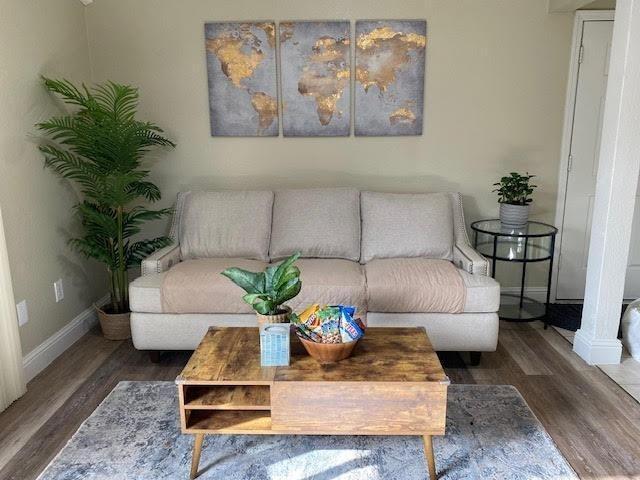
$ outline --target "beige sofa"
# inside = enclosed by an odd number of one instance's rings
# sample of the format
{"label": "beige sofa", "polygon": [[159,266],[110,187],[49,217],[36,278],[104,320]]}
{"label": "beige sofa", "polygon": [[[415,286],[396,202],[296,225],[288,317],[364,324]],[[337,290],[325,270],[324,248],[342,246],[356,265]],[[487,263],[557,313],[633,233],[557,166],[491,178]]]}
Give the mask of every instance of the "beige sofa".
{"label": "beige sofa", "polygon": [[425,326],[436,351],[495,351],[498,333],[499,284],[489,276],[489,263],[470,246],[466,232],[460,193],[415,194],[389,194],[357,191],[352,189],[308,189],[271,192],[267,191],[184,192],[179,194],[170,234],[176,243],[154,253],[142,262],[142,276],[130,284],[131,323],[134,346],[142,350],[186,350],[195,348],[209,326],[248,326],[256,324],[255,315],[241,299],[242,291],[219,273],[232,265],[256,271],[298,250],[303,254],[299,262],[303,286],[300,294],[288,304],[297,311],[311,302],[355,304],[370,326]]}

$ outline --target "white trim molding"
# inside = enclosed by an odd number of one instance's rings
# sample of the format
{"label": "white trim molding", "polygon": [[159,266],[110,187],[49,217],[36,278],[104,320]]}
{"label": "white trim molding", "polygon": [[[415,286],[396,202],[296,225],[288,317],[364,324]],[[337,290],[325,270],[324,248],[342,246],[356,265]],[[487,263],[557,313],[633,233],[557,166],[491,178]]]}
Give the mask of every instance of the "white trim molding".
{"label": "white trim molding", "polygon": [[580,47],[582,41],[583,23],[587,21],[610,21],[614,19],[614,10],[599,11],[583,10],[575,13],[569,70],[569,74],[567,82],[561,150],[559,169],[556,203],[555,225],[558,229],[553,265],[550,302],[558,301],[557,292],[557,287],[563,232],[564,217],[568,177],[569,156],[571,149],[572,132],[578,74]]}
{"label": "white trim molding", "polygon": [[617,0],[612,39],[609,72],[606,93],[589,252],[588,257],[585,296],[581,327],[576,336],[574,350],[589,364],[607,363],[620,363],[621,345],[617,338],[631,236],[635,201],[640,171],[640,134],[637,129],[640,116],[640,0]]}
{"label": "white trim molding", "polygon": [[584,360],[590,365],[597,365],[616,364],[620,363],[622,348],[621,342],[617,339],[598,339],[590,337],[583,329],[579,329],[574,336],[573,345],[573,350]]}
{"label": "white trim molding", "polygon": [[[95,308],[92,306],[83,311],[70,322],[23,357],[23,365],[25,377],[27,382],[31,380],[55,360],[59,356],[91,329],[98,321]],[[98,305],[103,305],[109,301],[109,295],[106,295],[97,302]]]}

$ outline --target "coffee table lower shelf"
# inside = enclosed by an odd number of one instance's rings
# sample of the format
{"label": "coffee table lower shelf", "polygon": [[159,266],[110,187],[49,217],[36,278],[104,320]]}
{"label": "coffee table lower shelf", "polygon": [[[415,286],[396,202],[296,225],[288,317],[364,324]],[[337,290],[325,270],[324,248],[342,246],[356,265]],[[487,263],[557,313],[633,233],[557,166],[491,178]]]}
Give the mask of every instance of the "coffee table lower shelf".
{"label": "coffee table lower shelf", "polygon": [[[431,430],[418,420],[413,424],[394,425],[390,428],[381,428],[380,422],[373,422],[372,427],[361,421],[349,426],[348,421],[340,420],[340,428],[313,426],[291,426],[285,423],[272,424],[271,384],[206,384],[182,383],[178,380],[179,405],[182,433],[195,435],[190,478],[194,480],[198,475],[199,465],[204,435],[209,434],[286,435],[418,435],[423,437],[426,460],[431,480],[437,478],[432,443],[432,435],[444,435],[444,421],[434,423],[443,425]],[[423,390],[421,385],[411,385],[408,389],[410,397],[413,389],[416,396],[415,401],[424,403],[419,409],[427,410],[433,399],[435,417],[444,416],[444,410],[440,411],[438,405],[442,402],[436,401],[444,395],[446,403],[446,383],[439,388]],[[389,408],[398,409],[398,402],[390,398],[380,397],[373,399],[378,409],[382,409],[383,417],[385,408],[380,402],[385,400],[389,402]],[[322,405],[322,391],[317,395],[311,392],[310,398],[316,398]],[[367,397],[370,402],[377,392],[367,389]],[[341,399],[349,402],[349,394],[342,391]],[[322,390],[327,389],[327,381],[318,386]],[[345,411],[349,411],[349,404],[340,406]],[[282,392],[278,392],[278,399],[283,400]],[[405,393],[408,385],[404,385]]]}

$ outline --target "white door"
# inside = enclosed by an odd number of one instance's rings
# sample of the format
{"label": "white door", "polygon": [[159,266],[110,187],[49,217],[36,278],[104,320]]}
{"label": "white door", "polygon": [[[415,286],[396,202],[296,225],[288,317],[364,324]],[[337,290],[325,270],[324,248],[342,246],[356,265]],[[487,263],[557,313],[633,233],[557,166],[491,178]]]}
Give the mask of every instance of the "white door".
{"label": "white door", "polygon": [[[600,146],[601,129],[613,24],[611,20],[582,21],[582,46],[579,60],[569,160],[557,282],[556,299],[583,299],[584,295],[587,261]],[[640,226],[640,209],[636,208],[625,290],[625,298],[640,298],[640,246],[638,242]]]}

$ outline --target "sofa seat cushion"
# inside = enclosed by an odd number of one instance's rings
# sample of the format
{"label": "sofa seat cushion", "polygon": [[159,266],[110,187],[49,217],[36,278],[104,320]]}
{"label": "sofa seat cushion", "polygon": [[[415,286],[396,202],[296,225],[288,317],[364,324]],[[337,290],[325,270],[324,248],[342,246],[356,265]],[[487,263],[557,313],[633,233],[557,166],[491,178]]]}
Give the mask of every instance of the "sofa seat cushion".
{"label": "sofa seat cushion", "polygon": [[360,194],[358,190],[347,188],[326,188],[321,189],[286,190],[275,192],[273,208],[273,223],[271,235],[270,254],[271,261],[281,259],[299,251],[304,258],[338,258],[358,261],[360,256],[360,232],[361,228],[360,209]]}
{"label": "sofa seat cushion", "polygon": [[367,296],[368,308],[370,312],[401,313],[451,313],[474,312],[496,312],[499,301],[499,285],[491,278],[469,274],[457,268],[449,261],[423,258],[374,259],[365,266],[367,285]]}
{"label": "sofa seat cushion", "polygon": [[187,260],[177,264],[166,272],[162,280],[161,289],[162,311],[166,313],[253,313],[252,308],[242,300],[244,291],[227,278],[221,275],[222,271],[230,267],[236,267],[252,271],[261,271],[268,265],[262,261],[234,258],[208,258],[206,259]]}
{"label": "sofa seat cushion", "polygon": [[300,259],[296,263],[301,272],[302,289],[298,296],[286,303],[296,312],[300,312],[309,305],[314,303],[323,304],[343,304],[356,306],[361,315],[366,315],[366,281],[362,266],[354,261],[338,259]]}

